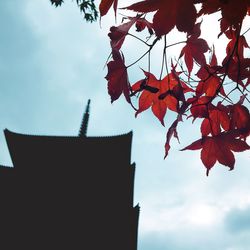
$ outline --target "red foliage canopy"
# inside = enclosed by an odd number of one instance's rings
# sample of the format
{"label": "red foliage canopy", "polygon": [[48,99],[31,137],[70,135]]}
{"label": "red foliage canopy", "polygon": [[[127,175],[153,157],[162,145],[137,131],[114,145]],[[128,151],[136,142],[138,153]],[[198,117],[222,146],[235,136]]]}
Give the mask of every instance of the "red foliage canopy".
{"label": "red foliage canopy", "polygon": [[[245,35],[250,29],[244,21],[250,13],[250,0],[143,0],[121,9],[137,13],[134,17],[129,16],[125,17],[120,25],[111,27],[109,35],[113,58],[108,64],[108,73],[106,77],[108,81],[108,90],[112,102],[117,99],[123,93],[128,103],[132,104],[132,99],[139,97],[139,104],[135,116],[151,107],[153,113],[164,127],[164,119],[168,109],[176,113],[177,117],[167,131],[165,148],[167,157],[170,147],[171,140],[173,136],[178,139],[177,129],[184,116],[190,117],[201,120],[200,132],[202,137],[182,150],[201,150],[201,159],[207,170],[207,175],[217,161],[233,170],[235,163],[234,152],[241,152],[250,149],[246,141],[250,133],[250,119],[248,94],[250,81],[250,71],[249,46]],[[214,46],[210,48],[206,40],[201,37],[202,20],[213,13],[220,13],[221,17],[218,22],[220,29],[217,39],[226,38],[228,42],[225,46],[225,58],[218,64]],[[121,51],[125,40],[128,35],[136,38],[148,47],[147,51],[130,65],[126,66],[124,57]],[[131,85],[128,79],[128,69],[136,64],[147,55],[149,63],[147,70],[143,70],[145,77]],[[161,70],[158,78],[150,70],[151,52],[158,42],[164,42]],[[166,50],[170,47],[184,43],[177,60],[171,59],[171,64],[168,64]],[[99,9],[103,17],[113,5],[116,16],[118,0],[102,0]],[[186,40],[167,44],[168,35],[175,27],[177,32],[185,32]],[[138,33],[148,29],[147,36],[143,39],[129,32],[134,25]],[[212,58],[208,59],[207,53],[211,53]],[[164,66],[167,74],[163,76]]]}

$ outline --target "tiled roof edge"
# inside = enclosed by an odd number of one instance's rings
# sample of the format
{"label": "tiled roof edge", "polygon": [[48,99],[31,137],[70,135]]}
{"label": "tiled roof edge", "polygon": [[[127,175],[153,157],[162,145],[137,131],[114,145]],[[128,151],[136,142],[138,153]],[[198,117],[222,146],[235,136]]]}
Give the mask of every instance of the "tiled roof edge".
{"label": "tiled roof edge", "polygon": [[[5,135],[7,133],[20,136],[38,137],[57,138],[67,138],[72,139],[77,138],[82,139],[82,137],[77,136],[53,135],[42,135],[32,134],[20,133],[11,131],[6,128],[4,131]],[[127,133],[117,134],[119,135],[102,136],[88,136],[84,138],[97,139],[101,139],[110,138],[110,139],[122,137],[127,136],[131,136],[133,135],[133,131],[132,130]]]}

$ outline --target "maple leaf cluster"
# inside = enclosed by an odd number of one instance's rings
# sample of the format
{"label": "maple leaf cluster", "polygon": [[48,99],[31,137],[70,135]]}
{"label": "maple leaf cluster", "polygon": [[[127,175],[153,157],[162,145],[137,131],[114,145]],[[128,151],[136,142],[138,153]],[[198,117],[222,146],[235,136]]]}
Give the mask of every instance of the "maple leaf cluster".
{"label": "maple leaf cluster", "polygon": [[[226,166],[231,170],[234,168],[235,162],[234,152],[241,152],[250,149],[246,141],[250,134],[250,120],[249,105],[250,101],[247,95],[249,91],[250,79],[250,59],[246,56],[249,52],[249,46],[245,35],[250,30],[243,21],[250,15],[250,0],[144,0],[120,9],[124,11],[135,12],[135,16],[124,16],[121,25],[111,27],[109,34],[112,59],[107,63],[108,71],[106,78],[108,82],[108,91],[112,102],[116,100],[123,94],[130,105],[134,107],[133,100],[138,100],[135,116],[148,109],[151,108],[153,115],[165,126],[164,120],[168,109],[176,113],[176,118],[168,129],[166,137],[165,150],[165,158],[169,153],[172,137],[178,138],[178,126],[186,117],[201,121],[200,132],[202,137],[181,150],[201,150],[201,159],[207,170],[207,175],[216,162]],[[220,29],[217,39],[226,38],[228,42],[225,46],[225,56],[220,64],[218,62],[214,46],[210,47],[205,39],[201,38],[202,20],[213,13],[219,13],[222,17],[217,21]],[[129,68],[137,64],[143,58],[148,56],[149,63],[154,46],[160,42],[164,43],[161,69],[158,78],[150,71],[150,62],[143,71],[143,78],[131,84],[128,76]],[[130,65],[125,65],[125,57],[122,51],[123,45],[127,36],[132,36],[148,47],[147,51]],[[101,16],[105,16],[112,6],[116,17],[118,5],[118,0],[102,0],[99,7]],[[177,41],[171,44],[167,44],[167,38],[173,29],[186,34],[186,41]],[[172,58],[168,63],[166,50],[176,45],[180,46],[184,44],[177,59]],[[132,34],[132,27],[136,27],[136,32],[147,33],[144,39]],[[208,60],[208,53],[212,54]],[[166,75],[163,74],[165,66]]]}

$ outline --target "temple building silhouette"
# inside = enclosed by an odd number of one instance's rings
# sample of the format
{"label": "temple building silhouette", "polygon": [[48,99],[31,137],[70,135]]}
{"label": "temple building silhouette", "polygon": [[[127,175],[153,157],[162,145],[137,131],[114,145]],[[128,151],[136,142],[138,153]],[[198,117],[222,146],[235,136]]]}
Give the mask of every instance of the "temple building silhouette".
{"label": "temple building silhouette", "polygon": [[78,136],[52,136],[30,135],[12,132],[5,128],[4,133],[11,158],[13,163],[13,167],[0,166],[0,249],[7,250],[23,249],[28,250],[54,250],[67,249],[72,250],[79,249],[97,250],[101,249],[114,250],[136,250],[139,212],[139,205],[133,206],[135,164],[130,164],[132,136],[132,132],[120,135],[107,137],[90,137],[86,136],[89,113],[89,101],[88,103]]}

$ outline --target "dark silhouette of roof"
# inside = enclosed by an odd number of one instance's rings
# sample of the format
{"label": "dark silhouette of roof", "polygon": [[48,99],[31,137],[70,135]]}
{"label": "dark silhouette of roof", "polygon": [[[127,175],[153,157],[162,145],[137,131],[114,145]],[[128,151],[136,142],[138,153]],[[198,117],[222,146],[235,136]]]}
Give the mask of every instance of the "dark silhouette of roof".
{"label": "dark silhouette of roof", "polygon": [[95,250],[99,249],[120,250],[137,250],[137,234],[139,210],[139,206],[133,207],[135,164],[130,164],[132,132],[122,135],[107,137],[86,137],[87,129],[83,129],[84,132],[75,137],[28,135],[12,132],[6,129],[4,132],[14,168],[0,167],[0,248],[5,250],[10,249],[42,250],[53,249],[84,249]]}

